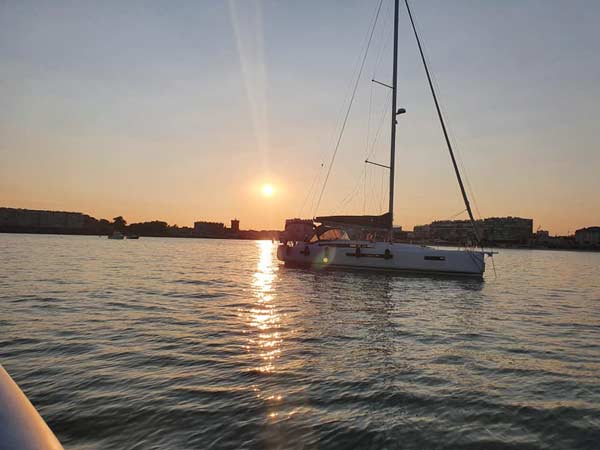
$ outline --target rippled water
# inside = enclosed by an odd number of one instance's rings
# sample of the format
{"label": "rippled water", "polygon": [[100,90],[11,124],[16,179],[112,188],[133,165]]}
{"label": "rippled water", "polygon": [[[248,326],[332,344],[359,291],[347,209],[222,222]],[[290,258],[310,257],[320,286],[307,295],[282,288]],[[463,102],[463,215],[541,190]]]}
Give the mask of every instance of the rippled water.
{"label": "rippled water", "polygon": [[112,241],[95,237],[0,235],[0,361],[28,395],[67,449],[305,448],[524,449],[594,449],[600,446],[600,254],[565,252],[505,250],[495,257],[497,278],[489,266],[485,281],[459,280],[339,272],[319,273],[281,267],[275,258],[275,246],[269,242],[142,238],[138,241]]}

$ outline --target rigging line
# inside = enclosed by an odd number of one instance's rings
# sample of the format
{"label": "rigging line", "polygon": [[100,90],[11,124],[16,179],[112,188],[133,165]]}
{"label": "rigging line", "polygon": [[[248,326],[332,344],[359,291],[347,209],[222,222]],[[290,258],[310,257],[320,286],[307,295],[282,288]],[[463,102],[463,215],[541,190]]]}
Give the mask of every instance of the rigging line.
{"label": "rigging line", "polygon": [[312,191],[313,185],[316,178],[316,174],[313,178],[313,183],[312,181],[310,187],[307,191],[303,201],[299,209],[298,213],[298,217],[302,218],[302,213],[304,209],[304,207],[309,198]]}
{"label": "rigging line", "polygon": [[497,280],[497,276],[494,260],[493,254],[492,252],[491,257],[492,265],[494,273],[494,279]]}
{"label": "rigging line", "polygon": [[[370,85],[369,108],[367,130],[367,135],[365,148],[365,162],[363,166],[363,215],[365,214],[366,208],[367,193],[366,188],[366,176],[367,166],[366,161],[369,159],[371,136],[372,105],[373,101],[373,81]],[[386,35],[387,24],[382,27],[381,39],[381,43],[379,47],[379,51],[374,63],[372,79],[375,79],[375,75],[378,66],[382,51],[387,41],[382,38]]]}
{"label": "rigging line", "polygon": [[449,217],[447,220],[451,220],[455,218],[468,210],[464,209],[455,214]]}
{"label": "rigging line", "polygon": [[[367,163],[365,162],[363,165],[363,170],[355,186],[350,192],[335,209],[336,210],[340,209],[346,205],[351,201],[353,196],[358,192],[360,188],[360,184],[364,177],[366,178]],[[377,135],[379,135],[385,116],[385,112],[387,109],[387,100],[384,102],[382,114],[379,127],[377,131]],[[365,154],[365,159],[369,159],[369,154]],[[364,202],[363,203],[363,210],[365,209]],[[374,144],[375,146],[376,141],[375,139]],[[377,165],[379,164],[373,163],[371,163]]]}
{"label": "rigging line", "polygon": [[369,106],[367,130],[367,136],[365,148],[365,157],[364,155],[365,162],[363,168],[362,181],[363,179],[363,214],[365,214],[366,208],[366,179],[367,161],[372,154],[384,121],[388,100],[391,95],[390,92],[384,100],[379,124],[373,141],[373,145],[371,145],[371,125],[373,113],[373,83],[371,83],[370,87]]}
{"label": "rigging line", "polygon": [[375,135],[371,149],[370,153],[367,155],[366,159],[371,159],[374,154],[376,150],[376,145],[378,141],[382,127],[385,121],[386,115],[388,108],[388,101],[392,94],[390,92],[385,100],[383,104],[379,126]]}
{"label": "rigging line", "polygon": [[344,210],[350,201],[354,198],[355,198],[354,193],[361,188],[359,186],[345,198],[343,202],[333,209],[333,213],[331,214],[336,214]]}
{"label": "rigging line", "polygon": [[360,190],[360,183],[359,183],[352,192],[348,194],[342,203],[341,203],[333,210],[335,214],[344,210],[351,201],[355,198],[356,198],[355,193]]}
{"label": "rigging line", "polygon": [[365,159],[369,159],[367,157],[369,149],[370,138],[371,124],[372,109],[373,91],[373,82],[372,84],[371,82],[370,87],[369,106],[368,111],[367,132],[365,150]]}
{"label": "rigging line", "polygon": [[322,175],[322,172],[324,163],[322,162],[321,162],[318,169],[316,178],[314,188],[310,194],[307,215],[308,213],[311,217],[315,216],[311,212],[315,203],[316,197],[318,190],[319,181]]}
{"label": "rigging line", "polygon": [[[344,97],[344,101],[340,105],[339,111],[336,115],[337,119],[334,126],[332,128],[325,148],[329,148],[333,145],[336,134],[336,130],[340,127],[344,116],[344,106],[350,99],[352,91],[354,78],[359,70],[361,62],[361,56],[359,53],[353,66],[354,68],[352,77],[348,79],[347,85],[345,89],[346,94]],[[310,198],[309,212],[312,211],[312,215],[313,217],[315,212],[314,207],[318,191],[317,187],[319,183],[316,183],[314,193],[309,190]],[[319,173],[316,182],[324,165],[324,160],[325,152],[324,150],[320,152],[318,160],[320,160],[318,168]],[[367,32],[360,47],[364,49],[367,44],[368,38],[368,34]]]}
{"label": "rigging line", "polygon": [[305,206],[308,200],[312,193],[318,179],[320,175],[321,170],[323,166],[323,163],[321,163],[315,172],[315,176],[314,176],[309,189],[301,206],[299,212],[299,217],[301,217]]}
{"label": "rigging line", "polygon": [[469,173],[465,164],[462,157],[461,146],[458,140],[452,130],[452,126],[449,126],[449,131],[451,138],[451,140],[457,144],[457,156],[459,164],[464,175],[465,180],[469,194],[472,199],[478,218],[482,219],[478,204],[477,198],[471,184]]}
{"label": "rigging line", "polygon": [[[365,159],[364,168],[365,174],[363,194],[363,214],[365,214],[366,208],[367,199],[366,180],[367,162],[366,161],[371,159],[374,154],[376,149],[376,145],[383,125],[385,121],[387,109],[388,109],[389,97],[392,95],[389,92],[387,96],[384,100],[380,116],[379,124],[372,143],[371,148],[367,154],[366,152]],[[372,162],[371,163],[375,165],[380,165]],[[376,197],[374,195],[374,200]]]}
{"label": "rigging line", "polygon": [[372,210],[371,204],[376,200],[375,190],[374,185],[375,187],[375,175],[373,170],[368,170],[367,172],[369,175],[369,182],[368,203],[370,207],[371,212]]}
{"label": "rigging line", "polygon": [[[368,154],[366,154],[364,166],[365,176],[363,194],[364,195],[363,202],[363,214],[365,214],[366,209],[367,197],[366,178],[367,164],[366,160],[370,160],[374,155],[377,148],[376,145],[378,141],[382,127],[385,121],[389,100],[391,93],[389,93],[385,99],[383,103],[379,121],[379,124],[372,143],[371,148]],[[373,195],[373,200],[376,200],[377,196]],[[369,175],[371,172],[369,170]],[[370,182],[370,187],[372,184]],[[374,163],[372,164],[379,165]]]}
{"label": "rigging line", "polygon": [[315,214],[314,214],[316,202],[318,191],[318,180],[321,178],[323,166],[324,163],[321,163],[320,168],[319,174],[319,178],[317,179],[317,183],[313,192],[311,196],[310,204],[310,208],[309,210],[311,218],[314,217]]}
{"label": "rigging line", "polygon": [[[391,21],[387,21],[382,29],[381,37],[382,43],[379,49],[375,62],[373,70],[372,79],[377,79],[376,75],[377,69],[381,60],[382,55],[384,54],[388,47],[390,43],[390,39],[384,39],[387,35]],[[388,2],[388,7],[386,10],[386,18],[391,16],[390,8],[393,2]]]}
{"label": "rigging line", "polygon": [[366,174],[367,166],[366,161],[368,158],[369,149],[370,145],[371,127],[372,112],[373,94],[373,83],[370,83],[369,105],[368,112],[367,131],[366,135],[365,150],[365,163],[363,164],[362,177],[364,177],[363,184],[363,215],[365,214],[366,198]]}
{"label": "rigging line", "polygon": [[[446,126],[448,132],[450,136],[450,141],[459,144],[452,127],[450,117],[447,113],[447,109],[443,100],[443,93],[440,88],[440,84],[433,70],[430,71],[430,72],[437,95],[440,100],[439,104],[444,118],[445,118]],[[469,173],[466,166],[463,161],[461,149],[461,145],[457,145],[454,149],[456,154],[459,166],[464,176],[468,191],[476,210],[478,218],[482,218],[478,205],[477,199],[471,184],[470,181]],[[427,61],[431,61],[429,60],[426,43],[422,42],[422,47],[424,56]],[[421,27],[417,18],[413,17],[415,25],[421,36]]]}
{"label": "rigging line", "polygon": [[363,179],[363,207],[362,212],[364,216],[366,209],[366,177],[367,165],[365,162],[364,166]]}
{"label": "rigging line", "polygon": [[[441,92],[440,85],[434,71],[431,72],[434,85],[439,98],[441,99],[440,104],[440,108],[442,109],[442,113],[445,119],[447,130],[450,136],[450,141],[456,144],[454,148],[458,163],[464,178],[468,192],[472,200],[473,205],[475,206],[475,210],[479,219],[481,219],[481,214],[479,210],[477,199],[476,197],[470,181],[469,171],[464,163],[462,156],[461,146],[453,130],[449,114],[447,114],[447,109],[443,100],[443,92]],[[425,58],[429,61],[429,59],[427,55],[426,46],[424,45]],[[419,30],[420,28],[418,22],[415,24]]]}
{"label": "rigging line", "polygon": [[[389,39],[383,39],[387,34],[388,24],[389,26],[389,21],[384,24],[381,28],[382,31],[379,37],[380,40],[379,51],[373,65],[373,72],[371,77],[372,81],[370,85],[369,110],[368,121],[367,137],[365,151],[365,158],[367,160],[370,143],[370,135],[371,127],[370,129],[372,114],[373,93],[374,85],[373,81],[376,77],[376,72],[381,58],[382,52],[389,42]],[[387,7],[386,12],[389,8],[389,6]],[[388,5],[390,5],[389,1]]]}
{"label": "rigging line", "polygon": [[379,195],[380,200],[379,207],[379,211],[380,213],[383,209],[383,206],[385,194],[384,192],[385,192],[384,172],[382,170],[381,177],[381,187]]}
{"label": "rigging line", "polygon": [[374,205],[378,198],[377,188],[377,184],[378,180],[377,181],[376,174],[372,171],[370,171],[371,175],[371,179],[370,188],[371,188],[370,195],[371,200],[372,198],[372,202]]}
{"label": "rigging line", "polygon": [[358,197],[362,186],[363,190],[363,215],[366,208],[366,195],[367,173],[367,164],[363,164],[363,169],[360,175],[357,179],[357,181],[354,187],[338,205],[335,209],[335,212],[345,207],[354,199]]}
{"label": "rigging line", "polygon": [[[390,90],[384,99],[380,115],[379,125],[375,135],[373,141],[370,152],[367,156],[367,160],[371,159],[377,155],[377,145],[378,141],[383,125],[386,121],[390,98],[392,94]],[[382,202],[381,197],[376,193],[377,189],[377,180],[375,176],[370,176],[370,183],[369,184],[370,190],[370,194],[369,198],[374,204],[379,197],[380,200],[379,210],[383,209],[382,208],[381,203]],[[373,171],[369,171],[369,175],[373,174]],[[382,176],[383,178],[383,172],[381,172]],[[366,162],[365,164],[365,170],[366,168]],[[366,186],[365,189],[366,192]]]}
{"label": "rigging line", "polygon": [[[457,155],[458,161],[462,171],[463,171],[469,194],[472,199],[478,218],[480,219],[482,218],[481,214],[479,210],[477,199],[476,197],[470,181],[469,173],[465,164],[464,164],[460,150],[460,144],[457,148]],[[451,138],[454,143],[458,142],[452,131],[450,129]]]}
{"label": "rigging line", "polygon": [[[371,147],[371,127],[373,112],[373,82],[370,85],[369,108],[367,130],[367,136],[365,148],[365,160],[369,159],[375,149],[379,134],[385,118],[391,93],[388,93],[382,105],[381,117],[377,131],[377,136],[373,139],[373,144]],[[359,192],[361,180],[363,183],[363,214],[365,214],[366,208],[367,193],[366,192],[366,172],[367,168],[365,163],[358,179],[357,184],[353,189],[335,209],[336,210],[341,209],[351,202],[353,198]]]}
{"label": "rigging line", "polygon": [[407,9],[419,50],[434,101],[439,120],[450,155],[455,172],[461,191],[465,205],[468,211],[476,241],[479,247],[481,245],[479,235],[476,227],[474,218],[460,173],[448,135],[445,124],[435,91],[423,51],[420,39],[416,29],[411,10],[409,5],[408,0],[405,0],[405,4]]}
{"label": "rigging line", "polygon": [[344,198],[338,205],[334,210],[334,212],[340,209],[346,205],[350,201],[351,201],[355,194],[360,188],[362,175],[361,174],[361,178],[359,178],[354,186],[350,192]]}
{"label": "rigging line", "polygon": [[374,32],[381,9],[383,0],[380,0],[370,33],[369,37],[360,68],[358,76],[357,76],[353,91],[336,144],[327,172],[317,203],[314,213],[318,210],[324,192],[336,157],[347,122],[351,110],[358,86],[364,67]]}

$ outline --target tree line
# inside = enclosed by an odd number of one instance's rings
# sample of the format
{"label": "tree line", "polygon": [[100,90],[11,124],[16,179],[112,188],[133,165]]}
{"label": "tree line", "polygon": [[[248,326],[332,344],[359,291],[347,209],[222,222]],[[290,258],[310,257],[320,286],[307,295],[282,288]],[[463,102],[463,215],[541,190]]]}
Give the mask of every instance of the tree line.
{"label": "tree line", "polygon": [[167,222],[158,220],[128,224],[123,216],[116,216],[111,222],[105,219],[101,219],[97,220],[92,218],[89,224],[86,224],[86,228],[96,234],[111,234],[116,231],[129,235],[133,234],[141,236],[178,236],[191,234],[193,228],[187,227],[179,227],[176,225],[169,225]]}

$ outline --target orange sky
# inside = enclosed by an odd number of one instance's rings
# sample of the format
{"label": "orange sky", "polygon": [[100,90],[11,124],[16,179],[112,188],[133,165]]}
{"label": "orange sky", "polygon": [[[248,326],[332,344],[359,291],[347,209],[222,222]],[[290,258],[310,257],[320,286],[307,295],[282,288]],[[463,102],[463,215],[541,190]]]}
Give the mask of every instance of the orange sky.
{"label": "orange sky", "polygon": [[[229,2],[207,4],[183,3],[180,9],[165,10],[132,4],[31,6],[5,3],[0,6],[0,57],[3,62],[0,120],[0,206],[80,211],[102,219],[123,215],[130,222],[158,219],[182,226],[197,220],[224,221],[239,217],[242,228],[282,228],[285,218],[318,214],[383,213],[387,207],[385,170],[363,164],[372,147],[371,159],[387,165],[389,132],[387,118],[375,140],[388,95],[384,88],[370,84],[372,76],[389,83],[390,2],[386,1],[339,153],[320,208],[314,211],[308,191],[330,157],[376,2],[348,1],[342,9],[329,3]],[[475,198],[477,216],[525,216],[553,234],[565,234],[583,226],[600,225],[600,154],[597,150],[597,106],[600,102],[600,59],[593,43],[600,41],[600,5],[545,5],[448,3],[431,0],[415,7],[454,141]],[[399,121],[395,221],[406,229],[437,219],[449,219],[464,209],[405,15],[401,15],[399,104],[409,110]],[[273,183],[277,192],[269,199],[260,193],[263,183]]]}

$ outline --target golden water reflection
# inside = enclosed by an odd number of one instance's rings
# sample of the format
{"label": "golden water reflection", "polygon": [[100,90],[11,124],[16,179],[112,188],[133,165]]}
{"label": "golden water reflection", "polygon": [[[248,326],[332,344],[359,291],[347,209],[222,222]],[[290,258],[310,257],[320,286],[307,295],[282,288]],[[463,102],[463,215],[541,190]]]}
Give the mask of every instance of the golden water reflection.
{"label": "golden water reflection", "polygon": [[[258,360],[258,365],[253,369],[261,374],[267,375],[277,371],[277,361],[281,353],[282,337],[280,332],[281,324],[281,316],[278,311],[276,303],[276,294],[273,287],[273,283],[277,275],[278,266],[273,257],[274,245],[271,241],[259,241],[257,244],[259,255],[256,271],[253,275],[252,287],[255,300],[253,306],[249,311],[250,335],[248,346],[248,352]],[[282,394],[273,392],[273,387],[266,383],[252,386],[258,398],[270,403],[276,403],[282,399]],[[276,418],[279,414],[271,410],[267,417]]]}
{"label": "golden water reflection", "polygon": [[253,282],[253,291],[256,301],[254,307],[250,310],[251,326],[258,331],[250,341],[250,345],[259,357],[262,364],[256,369],[261,372],[272,372],[275,368],[275,363],[280,353],[281,337],[279,331],[281,320],[275,305],[275,294],[273,290],[273,281],[276,275],[276,266],[273,260],[273,243],[269,241],[261,241],[257,242],[259,252],[259,259]]}

